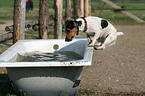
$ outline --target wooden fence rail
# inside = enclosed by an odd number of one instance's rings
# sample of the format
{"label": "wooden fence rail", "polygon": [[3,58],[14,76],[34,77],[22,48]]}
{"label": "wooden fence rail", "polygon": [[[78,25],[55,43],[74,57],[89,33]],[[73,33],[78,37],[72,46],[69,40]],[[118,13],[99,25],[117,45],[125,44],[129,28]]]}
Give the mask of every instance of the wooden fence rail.
{"label": "wooden fence rail", "polygon": [[4,34],[0,34],[0,42],[3,42],[9,39],[12,39],[13,35],[12,37],[12,32],[11,31],[9,32],[5,32]]}

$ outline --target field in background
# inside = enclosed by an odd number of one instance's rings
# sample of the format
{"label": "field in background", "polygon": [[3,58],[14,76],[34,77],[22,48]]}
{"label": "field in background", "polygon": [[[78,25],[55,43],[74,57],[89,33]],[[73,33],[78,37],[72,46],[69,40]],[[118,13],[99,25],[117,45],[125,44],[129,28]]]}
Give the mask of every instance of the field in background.
{"label": "field in background", "polygon": [[[121,24],[137,24],[136,22],[123,14],[119,12],[115,12],[112,10],[103,10],[103,11],[100,17],[104,18],[110,21],[114,24],[120,25]],[[0,0],[1,4],[0,2],[0,20],[12,20],[13,18],[13,12],[14,0]],[[139,1],[137,2],[128,2],[131,1],[135,1],[133,0],[126,0],[126,2],[124,0],[120,0],[125,2],[119,2],[120,1],[119,0],[117,0],[115,1],[119,1],[115,3],[120,6],[124,6],[126,8],[141,8],[145,9],[145,3],[141,2],[138,2],[140,1],[144,1],[142,0],[137,0]],[[39,11],[39,0],[33,0],[34,4],[34,9],[32,13],[26,13],[26,20],[34,20],[38,19]],[[135,15],[144,20],[145,20],[145,10],[137,10],[139,11],[134,10],[130,10],[128,11]],[[93,10],[93,8],[97,8],[95,9],[99,8],[103,8],[102,7],[104,3],[99,0],[92,0],[91,6]],[[54,15],[53,4],[54,4],[54,0],[49,0],[49,13],[50,15]],[[100,11],[101,10],[96,10],[96,12],[92,12],[93,17],[94,16],[98,16],[98,15]],[[106,4],[105,8],[112,8],[112,7]],[[63,1],[64,5],[63,3],[63,8],[65,8],[65,1]]]}

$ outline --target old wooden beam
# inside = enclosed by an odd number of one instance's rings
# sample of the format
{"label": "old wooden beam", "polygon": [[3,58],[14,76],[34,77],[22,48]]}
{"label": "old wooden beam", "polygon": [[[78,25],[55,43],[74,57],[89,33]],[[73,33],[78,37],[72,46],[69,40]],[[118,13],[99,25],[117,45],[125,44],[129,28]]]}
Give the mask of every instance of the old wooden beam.
{"label": "old wooden beam", "polygon": [[66,22],[68,19],[71,19],[71,14],[72,16],[71,11],[71,0],[66,0],[66,4],[65,13],[66,19],[65,17]]}
{"label": "old wooden beam", "polygon": [[[126,11],[122,10],[123,11],[119,11],[131,18],[140,23],[145,23],[145,21],[130,13]],[[114,3],[108,0],[101,0],[104,2],[116,9],[122,9],[122,8],[118,6]]]}
{"label": "old wooden beam", "polygon": [[42,39],[47,39],[48,25],[48,19],[49,15],[48,11],[49,7],[48,4],[49,6],[49,2],[48,1],[50,0],[40,0],[39,3],[40,1],[39,6],[39,38]]}
{"label": "old wooden beam", "polygon": [[7,26],[5,27],[5,31],[13,31],[13,26],[15,25],[10,25],[12,26]]}
{"label": "old wooden beam", "polygon": [[13,32],[13,43],[15,43],[20,39],[24,39],[24,37],[25,29],[24,31],[25,25],[25,5],[26,1],[24,0],[14,0],[14,9],[13,24],[14,25]]}
{"label": "old wooden beam", "polygon": [[81,13],[80,17],[84,17],[84,0],[81,0],[80,3],[81,7],[80,8],[80,15]]}
{"label": "old wooden beam", "polygon": [[4,34],[0,34],[0,42],[3,42],[7,40],[12,38],[12,32],[5,32]]}
{"label": "old wooden beam", "polygon": [[19,29],[20,25],[19,27],[20,21],[20,16],[21,4],[21,0],[14,0],[14,15],[13,22],[14,26],[13,33],[13,43],[15,43],[19,40],[15,39],[19,37],[19,34],[16,33],[19,33]]}
{"label": "old wooden beam", "polygon": [[106,4],[107,3],[104,3],[98,16],[99,17],[104,9],[104,8]]}
{"label": "old wooden beam", "polygon": [[89,0],[89,5],[88,3],[89,9],[88,16],[91,16],[91,0]]}
{"label": "old wooden beam", "polygon": [[55,20],[54,33],[54,38],[56,39],[60,39],[62,36],[62,0],[55,0],[55,18],[54,22]]}
{"label": "old wooden beam", "polygon": [[25,15],[26,11],[25,13],[26,5],[26,0],[19,0],[21,1],[21,5],[20,16],[20,24],[19,35],[19,39],[22,40],[25,38]]}
{"label": "old wooden beam", "polygon": [[73,10],[73,15],[74,19],[78,19],[76,18],[80,17],[80,0],[73,0],[73,7],[74,5]]}
{"label": "old wooden beam", "polygon": [[89,9],[89,0],[85,0],[85,17],[89,16],[88,15]]}

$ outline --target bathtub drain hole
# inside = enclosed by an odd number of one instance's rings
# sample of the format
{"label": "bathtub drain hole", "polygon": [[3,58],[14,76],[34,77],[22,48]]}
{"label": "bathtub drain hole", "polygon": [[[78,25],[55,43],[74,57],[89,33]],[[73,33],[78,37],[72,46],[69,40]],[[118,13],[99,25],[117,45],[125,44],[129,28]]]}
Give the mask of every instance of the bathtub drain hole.
{"label": "bathtub drain hole", "polygon": [[56,50],[60,49],[59,48],[58,44],[56,44],[52,47]]}

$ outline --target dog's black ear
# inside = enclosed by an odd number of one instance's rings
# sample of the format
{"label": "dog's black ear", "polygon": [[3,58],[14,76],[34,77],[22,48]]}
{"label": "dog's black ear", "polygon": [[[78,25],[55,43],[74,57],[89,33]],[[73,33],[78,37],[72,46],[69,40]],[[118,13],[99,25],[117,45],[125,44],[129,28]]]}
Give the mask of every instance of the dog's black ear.
{"label": "dog's black ear", "polygon": [[81,26],[82,25],[82,21],[77,21],[78,26]]}
{"label": "dog's black ear", "polygon": [[75,27],[74,22],[73,20],[67,20],[66,23],[66,28],[73,29]]}
{"label": "dog's black ear", "polygon": [[65,22],[66,25],[71,21],[73,20],[68,20],[66,21]]}

